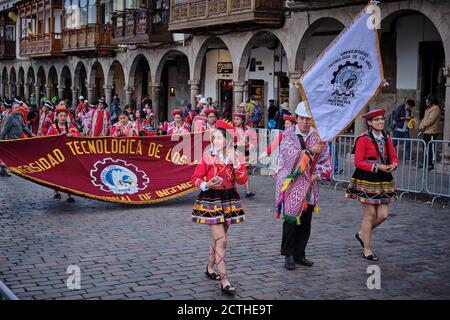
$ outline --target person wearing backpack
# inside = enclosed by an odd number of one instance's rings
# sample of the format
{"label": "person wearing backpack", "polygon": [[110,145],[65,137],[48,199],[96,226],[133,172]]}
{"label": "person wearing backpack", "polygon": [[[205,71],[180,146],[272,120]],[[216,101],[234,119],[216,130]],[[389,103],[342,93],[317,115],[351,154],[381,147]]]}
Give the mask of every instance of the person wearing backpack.
{"label": "person wearing backpack", "polygon": [[258,104],[255,104],[254,110],[253,111],[251,115],[253,124],[253,128],[258,128],[259,126],[260,121],[262,120],[263,112],[261,108],[260,108]]}
{"label": "person wearing backpack", "polygon": [[[408,122],[413,118],[413,108],[415,107],[415,103],[413,99],[408,99],[405,104],[400,105],[394,110],[393,115],[393,138],[398,138],[409,139],[410,137],[409,133]],[[411,143],[409,141],[405,141],[405,159],[410,161],[411,156],[410,151],[411,147]],[[394,141],[394,146],[397,146],[397,141]]]}

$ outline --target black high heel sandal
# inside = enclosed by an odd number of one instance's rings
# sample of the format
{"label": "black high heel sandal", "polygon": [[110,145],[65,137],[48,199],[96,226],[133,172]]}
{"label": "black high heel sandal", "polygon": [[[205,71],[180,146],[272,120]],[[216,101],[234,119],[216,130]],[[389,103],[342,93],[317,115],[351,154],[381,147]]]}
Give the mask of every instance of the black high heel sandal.
{"label": "black high heel sandal", "polygon": [[223,284],[221,284],[221,290],[222,292],[227,294],[230,295],[235,295],[236,292],[236,288],[235,288],[230,285],[226,285],[228,286],[223,287]]}
{"label": "black high heel sandal", "polygon": [[359,237],[359,233],[358,231],[355,235],[355,237],[359,242],[363,249],[364,249],[364,243],[360,236]]}
{"label": "black high heel sandal", "polygon": [[208,265],[207,264],[205,275],[209,277],[210,279],[215,280],[219,280],[221,279],[220,275],[215,272],[209,273],[208,269]]}
{"label": "black high heel sandal", "polygon": [[363,252],[363,257],[368,260],[376,262],[380,260],[379,259],[375,254],[370,254],[372,255],[365,256],[365,255]]}

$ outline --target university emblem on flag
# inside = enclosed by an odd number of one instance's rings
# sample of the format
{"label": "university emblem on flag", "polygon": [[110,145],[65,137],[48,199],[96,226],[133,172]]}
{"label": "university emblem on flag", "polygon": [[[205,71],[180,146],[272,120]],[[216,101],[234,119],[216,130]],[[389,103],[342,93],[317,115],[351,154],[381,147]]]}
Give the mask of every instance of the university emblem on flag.
{"label": "university emblem on flag", "polygon": [[105,192],[111,192],[115,194],[133,194],[141,190],[145,189],[150,181],[145,172],[139,169],[134,165],[119,159],[106,158],[96,162],[90,172],[90,177],[91,175],[93,185],[98,187]]}
{"label": "university emblem on flag", "polygon": [[[333,72],[333,78],[330,83],[334,85],[334,91],[332,96],[345,97],[347,98],[354,97],[355,93],[362,82],[362,77],[364,73],[362,70],[363,66],[356,62],[345,61],[347,62],[344,64],[340,64],[335,72]],[[337,101],[337,97],[333,98]],[[345,102],[345,98],[343,99]]]}

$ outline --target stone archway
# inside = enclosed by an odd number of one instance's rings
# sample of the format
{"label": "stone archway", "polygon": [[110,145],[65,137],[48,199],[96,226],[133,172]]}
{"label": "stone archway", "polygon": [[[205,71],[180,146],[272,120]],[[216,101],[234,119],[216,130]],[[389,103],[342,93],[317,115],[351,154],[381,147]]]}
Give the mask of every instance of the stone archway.
{"label": "stone archway", "polygon": [[152,96],[150,85],[151,87],[151,74],[150,65],[148,59],[142,54],[138,54],[133,60],[128,77],[128,88],[125,89],[126,100],[126,104],[135,104],[135,106],[139,106],[142,98],[147,95]]}
{"label": "stone archway", "polygon": [[9,80],[8,75],[8,71],[6,67],[7,66],[5,66],[2,71],[1,86],[0,95],[5,98],[10,96],[9,91],[8,84]]}
{"label": "stone archway", "polygon": [[67,65],[62,68],[58,90],[58,96],[61,98],[66,99],[73,100],[71,89],[72,87],[72,78],[70,70],[68,66]]}
{"label": "stone archway", "polygon": [[188,57],[183,52],[176,50],[170,50],[163,55],[160,60],[156,69],[155,79],[157,83],[160,83],[159,106],[159,119],[162,121],[166,121],[173,110],[177,108],[181,108],[187,104],[190,100],[189,76],[190,74]]}
{"label": "stone archway", "polygon": [[235,67],[233,63],[232,51],[226,41],[219,36],[215,36],[207,39],[202,43],[193,62],[193,70],[190,71],[193,76],[190,83],[191,87],[191,100],[194,104],[195,95],[201,94],[205,97],[210,97],[220,105],[224,102],[226,98],[233,99],[233,88],[235,84],[233,81],[233,72]]}
{"label": "stone archway", "polygon": [[46,92],[45,88],[46,84],[46,78],[45,71],[43,66],[40,66],[36,74],[36,80],[35,84],[36,98],[38,106],[42,105],[41,104],[41,98],[46,96]]}
{"label": "stone archway", "polygon": [[48,78],[46,86],[46,95],[47,99],[52,100],[52,98],[56,96],[56,97],[61,98],[58,94],[58,74],[55,67],[54,66],[50,67],[50,68],[48,72]]}
{"label": "stone archway", "polygon": [[79,96],[83,96],[86,100],[88,95],[87,88],[87,70],[85,66],[82,61],[79,61],[76,65],[74,73],[73,85],[72,90],[72,102],[73,104],[77,102]]}
{"label": "stone archway", "polygon": [[278,36],[269,31],[260,31],[253,34],[246,42],[240,58],[237,73],[238,80],[243,84],[243,94],[235,91],[236,103],[248,101],[252,97],[257,101],[259,105],[265,112],[265,120],[259,124],[263,126],[268,116],[265,106],[267,100],[271,99],[275,100],[278,104],[289,100],[289,63],[286,51]]}
{"label": "stone archway", "polygon": [[89,80],[88,95],[88,99],[89,103],[93,103],[99,98],[103,96],[104,96],[104,92],[105,78],[103,69],[102,65],[98,62],[95,62],[92,66],[90,71]]}
{"label": "stone archway", "polygon": [[36,97],[35,83],[36,85],[36,83],[34,70],[32,66],[30,66],[27,71],[26,81],[25,86],[25,95],[30,98],[33,93]]}
{"label": "stone archway", "polygon": [[17,80],[16,76],[16,72],[14,67],[13,66],[10,70],[9,77],[9,81],[8,85],[9,89],[9,93],[12,98],[12,96],[16,97],[17,95],[17,89],[16,84]]}
{"label": "stone archway", "polygon": [[24,91],[25,77],[25,73],[23,67],[21,67],[23,66],[19,67],[18,77],[17,84],[17,95],[23,98],[25,94]]}
{"label": "stone archway", "polygon": [[112,98],[116,93],[121,103],[125,102],[126,98],[124,89],[126,85],[125,80],[125,74],[122,66],[119,61],[115,60],[109,68],[106,83],[105,93],[106,101],[109,106],[112,102]]}

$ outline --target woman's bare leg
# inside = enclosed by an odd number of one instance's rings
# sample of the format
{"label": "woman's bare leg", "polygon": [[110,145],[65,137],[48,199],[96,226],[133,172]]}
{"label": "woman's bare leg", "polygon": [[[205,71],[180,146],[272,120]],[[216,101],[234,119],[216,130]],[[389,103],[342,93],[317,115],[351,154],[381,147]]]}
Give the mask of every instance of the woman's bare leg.
{"label": "woman's bare leg", "polygon": [[226,257],[227,236],[226,233],[228,229],[228,226],[224,224],[217,224],[211,226],[212,236],[215,243],[215,263],[216,263],[223,287],[226,287],[227,285],[231,285],[227,273],[225,257]]}
{"label": "woman's bare leg", "polygon": [[374,223],[376,219],[376,209],[375,205],[367,204],[362,204],[363,208],[364,216],[362,223],[360,234],[362,239],[364,243],[364,252],[365,256],[371,255],[372,253],[370,245],[371,237],[371,233]]}

